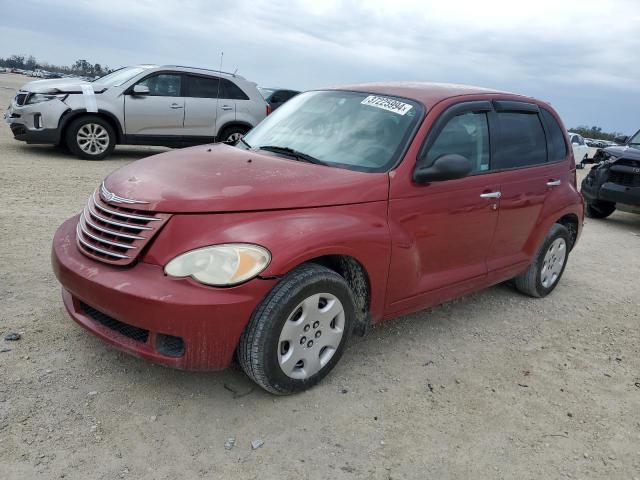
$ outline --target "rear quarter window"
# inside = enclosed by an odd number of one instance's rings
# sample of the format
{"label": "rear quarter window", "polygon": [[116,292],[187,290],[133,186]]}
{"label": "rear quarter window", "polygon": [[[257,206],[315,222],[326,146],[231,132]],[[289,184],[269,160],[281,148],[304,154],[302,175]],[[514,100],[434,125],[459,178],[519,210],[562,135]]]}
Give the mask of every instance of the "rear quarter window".
{"label": "rear quarter window", "polygon": [[221,79],[222,83],[222,91],[221,96],[222,98],[238,100],[249,100],[249,98],[237,85],[230,81],[226,79]]}
{"label": "rear quarter window", "polygon": [[544,164],[547,160],[547,147],[545,134],[539,116],[532,112],[497,112],[496,117],[497,121],[499,142],[496,157],[492,165],[492,169],[497,170],[519,168]]}
{"label": "rear quarter window", "polygon": [[567,148],[564,135],[562,130],[555,118],[547,109],[541,109],[542,118],[545,123],[548,136],[547,140],[548,150],[548,159],[550,162],[564,160],[567,156]]}

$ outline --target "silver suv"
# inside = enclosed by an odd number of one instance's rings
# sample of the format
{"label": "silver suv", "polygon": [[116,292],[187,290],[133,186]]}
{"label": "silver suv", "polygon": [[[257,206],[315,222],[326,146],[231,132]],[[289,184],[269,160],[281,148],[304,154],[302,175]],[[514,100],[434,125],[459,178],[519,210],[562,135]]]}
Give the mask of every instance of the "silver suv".
{"label": "silver suv", "polygon": [[255,84],[235,74],[191,67],[140,65],[122,68],[92,82],[73,79],[40,80],[27,83],[18,92],[5,114],[5,119],[17,140],[42,144],[66,144],[73,153],[84,159],[100,160],[109,155],[117,144],[159,145],[177,147],[220,141],[235,142],[267,115],[271,110],[259,92]]}

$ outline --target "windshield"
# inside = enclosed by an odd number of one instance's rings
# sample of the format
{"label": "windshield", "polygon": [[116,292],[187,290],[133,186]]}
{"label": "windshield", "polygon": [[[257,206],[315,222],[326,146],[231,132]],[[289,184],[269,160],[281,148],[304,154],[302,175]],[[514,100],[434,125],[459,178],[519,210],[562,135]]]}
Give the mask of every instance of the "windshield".
{"label": "windshield", "polygon": [[109,87],[119,86],[123,84],[135,76],[146,70],[142,67],[124,67],[124,68],[117,70],[95,80],[92,82]]}
{"label": "windshield", "polygon": [[412,133],[423,109],[418,103],[409,100],[357,92],[335,91],[314,91],[301,94],[291,99],[252,130],[244,137],[246,147],[257,149],[265,147],[284,149],[309,157],[328,165],[360,171],[377,172],[386,171],[393,167]]}
{"label": "windshield", "polygon": [[629,140],[628,145],[634,148],[639,149],[640,149],[640,131],[639,131]]}

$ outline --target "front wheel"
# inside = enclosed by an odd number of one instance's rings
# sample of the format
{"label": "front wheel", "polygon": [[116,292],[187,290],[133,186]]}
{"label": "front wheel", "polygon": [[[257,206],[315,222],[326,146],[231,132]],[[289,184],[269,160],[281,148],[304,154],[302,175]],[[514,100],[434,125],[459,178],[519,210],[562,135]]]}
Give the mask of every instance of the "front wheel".
{"label": "front wheel", "polygon": [[557,285],[564,271],[568,259],[569,249],[571,242],[570,232],[565,226],[558,224],[554,224],[527,270],[522,274],[518,276],[514,279],[516,288],[521,292],[533,297],[544,297],[551,293]]}
{"label": "front wheel", "polygon": [[602,201],[595,201],[586,203],[585,214],[588,218],[601,219],[608,217],[615,211],[615,203],[608,202]]}
{"label": "front wheel", "polygon": [[71,152],[81,158],[89,160],[101,160],[107,157],[114,149],[116,140],[114,130],[108,122],[99,116],[87,115],[72,120],[66,131],[66,143]]}
{"label": "front wheel", "polygon": [[340,359],[352,330],[355,311],[355,303],[352,291],[344,278],[332,270],[316,264],[311,263],[300,266],[285,276],[258,306],[241,337],[238,348],[238,358],[241,366],[248,376],[264,389],[274,394],[285,395],[305,390],[316,384],[330,372]]}

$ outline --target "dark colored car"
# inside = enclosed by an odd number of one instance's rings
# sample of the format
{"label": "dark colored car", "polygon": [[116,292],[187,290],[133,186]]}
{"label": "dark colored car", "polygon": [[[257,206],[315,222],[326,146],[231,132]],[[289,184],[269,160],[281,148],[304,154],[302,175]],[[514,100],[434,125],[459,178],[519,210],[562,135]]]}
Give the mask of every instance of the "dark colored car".
{"label": "dark colored car", "polygon": [[267,103],[271,106],[272,110],[275,110],[289,100],[300,93],[299,91],[284,89],[269,88],[257,87]]}
{"label": "dark colored car", "polygon": [[575,165],[565,130],[556,112],[546,103],[527,97],[472,87],[415,83],[358,85],[301,93],[258,125],[235,146],[220,144],[168,152],[140,160],[111,173],[90,197],[84,210],[61,225],[53,239],[52,264],[62,287],[65,307],[76,322],[117,348],[165,366],[194,370],[224,370],[235,356],[249,377],[271,393],[286,394],[309,388],[323,378],[339,360],[352,332],[363,335],[368,327],[512,279],[517,289],[533,297],[545,297],[557,286],[583,225],[583,201],[576,187]]}
{"label": "dark colored car", "polygon": [[581,191],[586,203],[586,216],[593,218],[606,218],[618,208],[628,211],[636,212],[640,211],[640,131],[631,137],[622,136],[616,137],[616,141],[623,145],[605,148],[598,151],[594,159],[596,163],[582,182]]}

